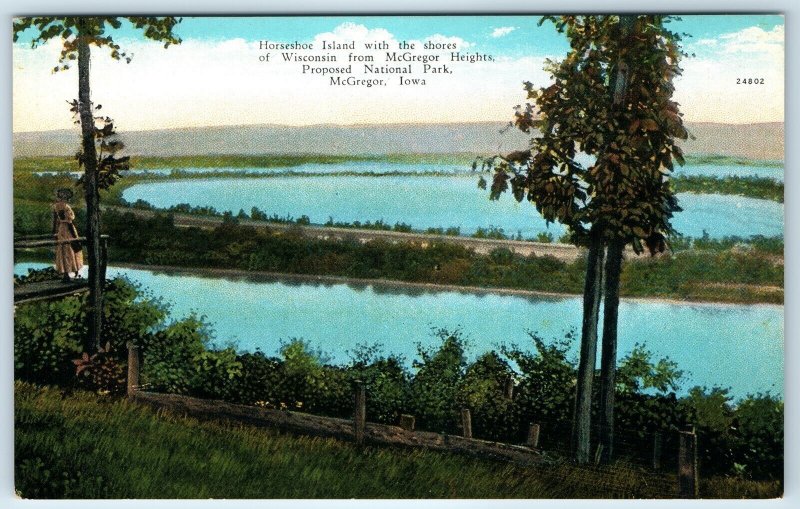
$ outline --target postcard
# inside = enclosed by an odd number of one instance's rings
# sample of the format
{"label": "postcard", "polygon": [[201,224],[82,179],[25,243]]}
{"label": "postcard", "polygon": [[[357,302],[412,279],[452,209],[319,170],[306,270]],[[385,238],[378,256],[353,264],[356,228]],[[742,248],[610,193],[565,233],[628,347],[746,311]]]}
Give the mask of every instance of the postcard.
{"label": "postcard", "polygon": [[784,480],[784,16],[780,14],[627,14],[17,17],[13,19],[14,442],[16,495],[25,499],[212,498],[219,499],[780,498]]}

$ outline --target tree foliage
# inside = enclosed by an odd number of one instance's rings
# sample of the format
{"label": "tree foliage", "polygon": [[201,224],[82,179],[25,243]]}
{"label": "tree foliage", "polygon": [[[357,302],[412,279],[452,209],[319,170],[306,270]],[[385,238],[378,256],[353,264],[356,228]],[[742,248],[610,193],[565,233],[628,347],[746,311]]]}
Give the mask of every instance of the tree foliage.
{"label": "tree foliage", "polygon": [[[53,72],[67,70],[78,57],[78,35],[83,33],[91,45],[108,48],[112,59],[130,62],[133,56],[122,49],[120,45],[113,40],[109,30],[122,28],[124,22],[118,17],[87,17],[83,16],[61,17],[21,17],[13,20],[13,41],[17,42],[21,34],[31,28],[35,28],[38,34],[31,39],[31,47],[36,48],[52,39],[61,39],[63,43],[59,58],[59,64],[53,68]],[[180,22],[182,18],[132,16],[123,18],[137,30],[141,30],[145,38],[162,42],[166,48],[173,44],[179,44],[182,40],[172,32],[173,28]]]}
{"label": "tree foliage", "polygon": [[[113,119],[109,116],[97,115],[92,117],[96,152],[97,188],[103,190],[110,188],[121,178],[121,172],[130,169],[130,156],[117,157],[117,153],[126,148],[115,128]],[[77,99],[69,102],[70,110],[76,119],[73,123],[80,125],[79,103]],[[80,150],[75,156],[79,169],[86,165],[84,150]],[[81,186],[86,186],[86,174],[79,178],[78,182]],[[98,104],[93,110],[98,111],[103,107]]]}
{"label": "tree foliage", "polygon": [[542,136],[532,138],[529,150],[515,152],[486,162],[494,172],[490,195],[495,199],[509,189],[517,201],[528,200],[545,219],[562,223],[575,233],[575,240],[585,244],[592,225],[598,225],[605,240],[617,239],[632,243],[638,253],[645,242],[652,250],[662,245],[664,236],[673,232],[670,219],[680,209],[669,183],[669,175],[676,163],[683,165],[684,156],[675,139],[688,139],[677,102],[672,101],[673,79],[681,74],[679,42],[682,36],[667,29],[671,16],[635,16],[632,29],[624,33],[618,16],[546,16],[569,39],[571,50],[562,61],[546,61],[546,69],[551,75],[553,83],[539,89],[529,82],[524,83],[529,103],[516,107],[514,126],[527,133],[537,130]]}

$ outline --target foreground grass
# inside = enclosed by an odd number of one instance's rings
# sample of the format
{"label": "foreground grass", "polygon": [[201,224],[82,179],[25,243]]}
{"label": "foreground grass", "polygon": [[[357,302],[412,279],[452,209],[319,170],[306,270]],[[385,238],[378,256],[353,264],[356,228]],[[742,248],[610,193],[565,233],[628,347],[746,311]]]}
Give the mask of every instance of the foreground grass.
{"label": "foreground grass", "polygon": [[[18,382],[15,386],[15,422],[16,490],[25,498],[444,498],[540,498],[673,497],[674,477],[667,475],[657,476],[630,468],[580,469],[567,464],[528,468],[421,450],[368,447],[360,449],[351,444],[331,439],[299,437],[253,427],[162,415],[122,400],[112,400],[81,391],[65,397],[57,388],[41,388]],[[701,494],[708,497],[780,497],[781,484],[723,479],[704,481]]]}

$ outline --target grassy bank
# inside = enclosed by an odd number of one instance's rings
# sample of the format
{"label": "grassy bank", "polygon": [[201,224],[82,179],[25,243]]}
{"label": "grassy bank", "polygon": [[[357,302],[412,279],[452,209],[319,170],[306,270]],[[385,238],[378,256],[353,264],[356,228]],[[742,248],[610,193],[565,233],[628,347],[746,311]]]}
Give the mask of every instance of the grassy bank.
{"label": "grassy bank", "polygon": [[[145,408],[83,392],[63,397],[60,390],[19,383],[15,384],[15,420],[16,490],[24,498],[519,498],[594,498],[598,497],[645,498],[670,496],[671,476],[664,476],[662,483],[653,483],[653,476],[621,465],[605,469],[581,469],[564,464],[550,467],[520,467],[440,453],[368,447],[362,449],[331,439],[298,437],[252,427],[222,423],[206,423],[169,415],[158,416]],[[752,482],[732,478],[705,479],[701,484],[701,496],[733,498],[776,497],[782,494],[781,482]]]}
{"label": "grassy bank", "polygon": [[754,198],[766,199],[783,203],[784,199],[784,183],[775,181],[770,178],[729,176],[723,177],[681,176],[672,179],[672,185],[676,192],[686,192],[712,194],[721,194],[736,195]]}
{"label": "grassy bank", "polygon": [[[319,154],[294,155],[290,154],[247,155],[202,155],[158,157],[138,156],[131,156],[131,167],[138,169],[231,168],[282,168],[308,164],[339,164],[353,161],[419,164],[443,164],[462,165],[467,169],[475,158],[475,154],[420,154],[333,155]],[[59,171],[79,171],[75,158],[62,156],[51,157],[30,157],[14,159],[14,172]]]}
{"label": "grassy bank", "polygon": [[[147,219],[110,211],[105,214],[105,229],[115,240],[111,246],[111,261],[187,267],[224,268],[297,274],[331,275],[363,279],[382,279],[452,285],[578,294],[582,292],[585,263],[582,259],[568,263],[548,257],[524,257],[500,247],[488,255],[480,255],[460,245],[443,242],[424,247],[411,243],[394,243],[378,240],[367,243],[316,239],[304,236],[300,230],[281,231],[240,225],[233,219],[225,221],[214,230],[175,227],[171,216],[158,216]],[[773,246],[753,247],[746,250],[708,242],[708,249],[686,251],[658,259],[626,262],[623,266],[621,292],[623,296],[752,303],[757,302],[782,303],[784,268],[768,250]],[[758,291],[758,286],[775,287],[769,292]]]}
{"label": "grassy bank", "polygon": [[784,167],[784,162],[777,160],[770,160],[754,159],[717,154],[689,154],[684,157],[688,165],[715,165],[738,166],[754,166],[777,167]]}
{"label": "grassy bank", "polygon": [[[149,219],[109,210],[104,215],[104,231],[114,239],[110,246],[110,262],[200,268],[219,268],[292,274],[327,275],[361,279],[378,279],[473,287],[514,289],[566,294],[582,293],[585,264],[583,258],[569,263],[549,257],[525,257],[499,247],[487,255],[481,255],[463,246],[442,241],[425,247],[413,242],[394,243],[383,240],[368,242],[325,240],[305,236],[300,229],[281,230],[241,225],[233,218],[224,219],[214,230],[176,227],[170,215],[157,215]],[[720,240],[697,239],[678,243],[674,253],[660,258],[627,261],[622,265],[621,294],[627,297],[653,297],[688,300],[742,303],[782,303],[784,270],[782,259],[783,242],[779,239],[750,239],[751,243],[743,246],[740,239]],[[35,225],[37,216],[30,216],[29,223]]]}
{"label": "grassy bank", "polygon": [[[402,154],[346,155],[342,156],[319,154],[292,155],[288,154],[242,155],[201,155],[161,157],[131,156],[131,167],[145,169],[198,167],[196,168],[227,167],[236,168],[253,167],[268,168],[294,166],[307,163],[336,164],[351,161],[384,161],[394,163],[462,164],[468,167],[474,160],[475,154],[460,153],[452,154]],[[74,158],[65,156],[53,156],[49,157],[27,157],[14,159],[14,171],[26,172],[43,171],[77,171],[78,167]],[[685,156],[688,165],[698,165],[752,166],[783,167],[783,161],[766,161],[710,154],[700,154]]]}
{"label": "grassy bank", "polygon": [[259,156],[237,155],[205,155],[162,157],[145,157],[139,156],[132,158],[132,166],[136,168],[148,169],[163,168],[205,168],[220,167],[243,168],[247,167],[266,168],[271,168],[295,166],[302,164],[338,164],[352,161],[401,163],[440,164],[454,164],[467,166],[471,163],[475,156],[471,154],[426,154],[387,154],[338,156],[334,155],[267,155]]}

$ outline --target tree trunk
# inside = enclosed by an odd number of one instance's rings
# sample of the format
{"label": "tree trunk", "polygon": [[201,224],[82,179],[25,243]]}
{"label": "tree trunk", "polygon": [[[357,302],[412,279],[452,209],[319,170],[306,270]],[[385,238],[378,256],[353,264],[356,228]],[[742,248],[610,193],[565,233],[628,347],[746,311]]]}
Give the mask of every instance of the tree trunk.
{"label": "tree trunk", "polygon": [[[625,243],[617,239],[609,242],[604,274],[604,300],[605,298],[604,311],[600,377],[601,381],[599,407],[600,427],[601,462],[608,463],[613,457],[615,384],[617,345],[617,333],[619,298],[619,284],[622,256]],[[612,109],[617,110],[625,108],[630,76],[630,67],[622,57],[616,64],[613,74],[612,90],[613,100]],[[621,37],[625,41],[631,36],[636,16],[620,16]]]}
{"label": "tree trunk", "polygon": [[605,302],[604,307],[601,361],[600,422],[600,444],[602,448],[601,462],[609,463],[613,457],[614,429],[615,379],[616,368],[619,295],[619,289],[622,255],[624,244],[619,239],[609,242],[605,267],[604,284],[605,288],[604,295]]}
{"label": "tree trunk", "polygon": [[89,285],[87,319],[87,335],[84,347],[87,352],[91,352],[99,348],[101,343],[102,323],[102,284],[100,269],[100,221],[99,198],[97,179],[97,160],[94,131],[94,123],[90,93],[90,51],[85,26],[82,26],[78,39],[79,112],[82,136],[82,155],[85,174],[84,183],[87,218],[85,233],[87,239],[88,263],[88,281]]}
{"label": "tree trunk", "polygon": [[575,405],[573,423],[572,446],[575,461],[580,464],[586,464],[590,459],[591,431],[592,388],[596,362],[597,338],[597,329],[600,303],[602,295],[603,260],[604,256],[602,237],[597,228],[593,228],[589,248],[585,281],[583,305],[583,316],[580,357],[578,369]]}

